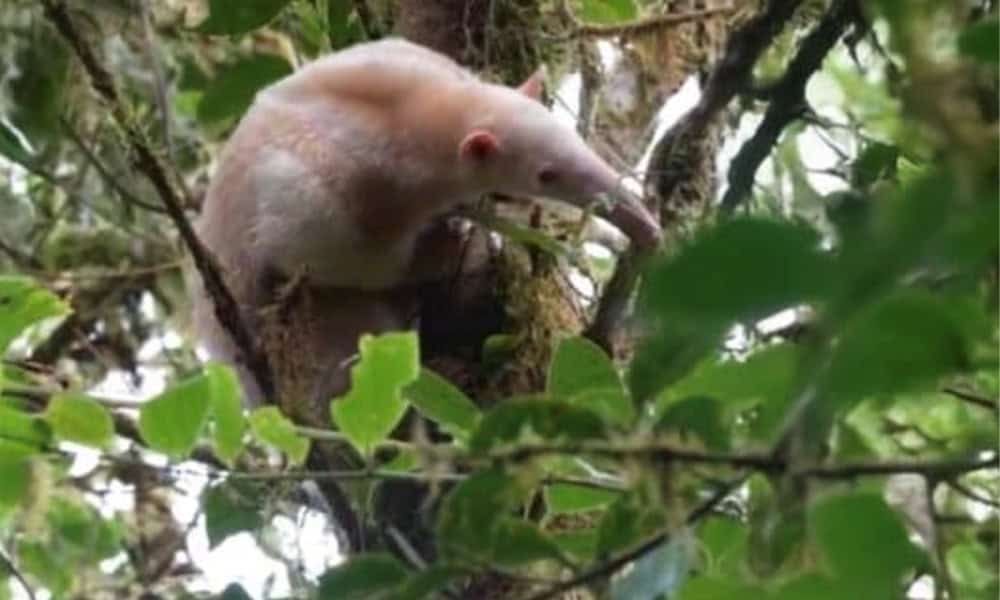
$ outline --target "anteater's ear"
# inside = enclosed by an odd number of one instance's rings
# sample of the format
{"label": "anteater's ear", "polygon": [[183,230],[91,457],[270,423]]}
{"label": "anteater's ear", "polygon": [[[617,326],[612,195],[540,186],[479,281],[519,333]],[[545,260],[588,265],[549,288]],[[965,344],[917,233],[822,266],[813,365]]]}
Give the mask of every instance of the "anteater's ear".
{"label": "anteater's ear", "polygon": [[461,141],[459,149],[459,154],[461,158],[477,162],[484,162],[492,158],[499,151],[499,140],[492,132],[481,129],[475,129],[465,136],[465,138]]}
{"label": "anteater's ear", "polygon": [[545,70],[545,66],[539,66],[532,75],[527,78],[517,89],[521,93],[535,100],[541,100],[544,86]]}

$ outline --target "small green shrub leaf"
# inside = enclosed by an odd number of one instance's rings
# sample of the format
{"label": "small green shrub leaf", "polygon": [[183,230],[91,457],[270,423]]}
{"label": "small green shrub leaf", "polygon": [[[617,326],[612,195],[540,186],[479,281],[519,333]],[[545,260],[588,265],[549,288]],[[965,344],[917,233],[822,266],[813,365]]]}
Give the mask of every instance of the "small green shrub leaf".
{"label": "small green shrub leaf", "polygon": [[194,28],[200,33],[211,35],[238,35],[250,32],[265,25],[278,15],[281,11],[292,0],[240,0],[236,1],[228,0],[209,0],[209,16]]}
{"label": "small green shrub leaf", "polygon": [[282,451],[296,464],[302,464],[307,457],[310,445],[309,440],[298,433],[293,423],[284,416],[277,407],[267,406],[258,409],[250,414],[249,421],[251,430],[257,439]]}
{"label": "small green shrub leaf", "polygon": [[150,448],[162,452],[175,459],[185,459],[194,448],[205,426],[209,412],[211,390],[208,379],[205,375],[200,375],[176,384],[147,403],[140,409],[139,430],[144,440]]}
{"label": "small green shrub leaf", "polygon": [[395,558],[387,554],[370,553],[358,555],[350,558],[344,563],[324,573],[320,578],[317,596],[318,600],[391,600],[396,598],[396,589],[406,581],[409,574],[407,569]]}
{"label": "small green shrub leaf", "polygon": [[390,333],[375,337],[366,335],[361,337],[359,344],[360,360],[351,370],[352,387],[346,395],[333,401],[331,411],[334,422],[362,454],[369,455],[376,445],[386,439],[399,422],[408,407],[402,393],[403,389],[417,379],[420,373],[418,340],[414,332]]}
{"label": "small green shrub leaf", "polygon": [[105,448],[111,441],[114,434],[114,423],[108,410],[96,400],[80,394],[58,394],[52,398],[43,416],[57,438],[98,448]]}
{"label": "small green shrub leaf", "polygon": [[452,436],[459,439],[467,439],[478,423],[481,416],[479,409],[464,393],[444,378],[427,369],[422,369],[419,378],[405,388],[404,395],[415,408],[425,416],[437,423]]}
{"label": "small green shrub leaf", "polygon": [[238,379],[232,369],[218,363],[210,363],[205,368],[209,383],[212,408],[212,434],[216,455],[230,465],[243,449],[243,437],[248,427],[247,420],[244,414],[242,404],[242,393]]}

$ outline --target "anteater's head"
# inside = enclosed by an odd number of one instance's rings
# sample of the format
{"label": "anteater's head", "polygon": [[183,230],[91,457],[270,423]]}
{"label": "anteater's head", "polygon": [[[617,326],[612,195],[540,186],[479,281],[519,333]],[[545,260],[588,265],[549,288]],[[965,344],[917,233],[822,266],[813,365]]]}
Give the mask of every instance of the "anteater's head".
{"label": "anteater's head", "polygon": [[637,197],[626,189],[621,176],[592,150],[576,131],[547,110],[538,100],[541,87],[541,72],[537,72],[517,89],[476,82],[466,133],[458,150],[461,167],[467,176],[476,182],[482,192],[553,198],[582,207],[595,205],[638,246],[647,249],[657,246],[661,238],[661,228]]}

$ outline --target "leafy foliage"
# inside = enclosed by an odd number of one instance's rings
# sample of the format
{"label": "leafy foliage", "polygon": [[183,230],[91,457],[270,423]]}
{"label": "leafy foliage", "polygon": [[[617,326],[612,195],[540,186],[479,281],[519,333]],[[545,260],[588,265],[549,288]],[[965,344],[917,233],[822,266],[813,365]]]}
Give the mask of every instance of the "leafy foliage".
{"label": "leafy foliage", "polygon": [[[756,191],[737,215],[683,224],[671,245],[646,263],[636,304],[641,340],[631,355],[611,357],[590,340],[567,334],[554,344],[542,391],[482,399],[421,364],[419,340],[413,332],[363,336],[349,393],[330,401],[332,432],[301,428],[274,404],[244,412],[237,374],[221,364],[200,365],[173,319],[185,297],[175,240],[147,183],[137,178],[104,106],[93,103],[65,48],[34,6],[0,6],[0,58],[10,67],[0,108],[0,354],[0,557],[17,575],[0,580],[0,599],[25,583],[58,598],[132,593],[137,583],[155,582],[164,597],[202,597],[174,561],[190,535],[205,535],[209,549],[244,533],[274,557],[288,557],[287,513],[305,522],[319,505],[301,470],[314,446],[334,445],[346,469],[314,478],[320,487],[336,482],[370,550],[307,570],[288,568],[288,597],[418,599],[461,594],[469,583],[495,576],[541,594],[558,582],[589,584],[601,597],[647,599],[912,597],[930,587],[941,598],[994,598],[998,591],[997,350],[997,18],[994,4],[966,12],[939,2],[882,0],[865,5],[875,29],[853,39],[856,62],[845,48],[830,54],[807,92],[811,118],[786,129],[758,176]],[[156,21],[169,95],[156,97],[131,13],[104,2],[94,11],[126,33],[100,51],[122,94],[124,106],[181,182],[204,182],[218,144],[260,90],[304,59],[358,42],[371,33],[352,3],[330,0],[209,1],[203,21]],[[637,0],[581,0],[570,4],[580,22],[594,32],[658,15],[663,4]],[[778,80],[803,29],[811,27],[824,3],[806,3],[799,25],[781,33],[754,73]],[[539,229],[497,224],[499,232],[562,265],[574,249]],[[191,524],[175,522],[176,494],[163,485],[197,488]],[[143,385],[142,402],[124,401],[105,391],[119,381],[137,385],[162,379],[163,387]],[[405,506],[406,522],[377,522],[377,503],[386,497]],[[212,598],[276,597],[242,584],[231,584]],[[134,504],[124,508],[106,499],[118,489],[133,490]],[[500,331],[489,342],[516,343],[515,336]],[[743,116],[759,116],[756,104],[740,104]],[[834,156],[817,168],[814,154]]]}

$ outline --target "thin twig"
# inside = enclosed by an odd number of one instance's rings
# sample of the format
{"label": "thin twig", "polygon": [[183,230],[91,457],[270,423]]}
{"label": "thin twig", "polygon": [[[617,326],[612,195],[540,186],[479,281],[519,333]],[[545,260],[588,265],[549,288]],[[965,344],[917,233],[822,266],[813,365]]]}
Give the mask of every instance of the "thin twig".
{"label": "thin twig", "polygon": [[945,388],[941,391],[961,400],[976,406],[988,409],[996,413],[1000,412],[1000,405],[997,401],[978,394],[971,391],[950,386]]}
{"label": "thin twig", "polygon": [[489,461],[520,461],[539,456],[554,455],[596,455],[614,458],[629,457],[644,457],[676,463],[721,465],[767,473],[779,473],[793,470],[796,475],[820,479],[850,479],[858,477],[911,473],[932,477],[947,478],[978,470],[1000,468],[1000,457],[956,459],[937,461],[894,461],[849,463],[826,465],[799,465],[776,453],[716,453],[679,447],[673,443],[654,441],[632,444],[622,444],[599,441],[562,444],[549,443],[523,444],[499,449],[489,453]]}
{"label": "thin twig", "polygon": [[202,278],[206,291],[212,300],[216,317],[221,325],[232,337],[240,351],[240,361],[246,364],[266,397],[274,397],[274,385],[272,372],[266,356],[258,347],[243,319],[237,303],[224,281],[215,258],[199,239],[184,212],[183,205],[162,164],[147,144],[141,131],[127,115],[110,74],[100,63],[90,47],[85,42],[73,23],[65,4],[58,0],[41,0],[45,14],[73,50],[89,75],[93,89],[106,103],[112,115],[126,137],[136,168],[146,176],[156,190],[167,212],[192,256],[194,264]]}
{"label": "thin twig", "polygon": [[417,569],[423,571],[427,569],[427,562],[419,553],[399,530],[394,526],[391,525],[387,527],[386,532],[393,540],[398,547],[400,551],[411,565]]}
{"label": "thin twig", "polygon": [[34,591],[20,571],[16,567],[8,556],[0,550],[0,564],[20,585],[30,600],[37,600]]}
{"label": "thin twig", "polygon": [[995,509],[1000,509],[1000,501],[985,496],[966,486],[956,479],[949,479],[945,481],[949,487],[953,488],[956,492],[968,499],[985,505]]}
{"label": "thin twig", "polygon": [[708,76],[699,102],[667,132],[656,145],[652,154],[651,166],[658,175],[650,182],[655,189],[661,201],[669,205],[675,191],[694,177],[693,168],[682,159],[687,147],[704,136],[705,132],[735,96],[748,88],[754,65],[796,11],[802,0],[768,0],[764,8],[729,36],[722,54],[716,62]]}
{"label": "thin twig", "polygon": [[176,161],[176,153],[171,133],[171,116],[170,105],[167,93],[167,85],[161,62],[157,54],[158,45],[147,0],[137,0],[137,6],[142,24],[144,37],[144,51],[151,67],[154,81],[157,107],[159,111],[163,138],[170,158]]}
{"label": "thin twig", "polygon": [[112,188],[125,203],[130,204],[142,209],[160,214],[166,214],[164,208],[146,202],[125,188],[115,176],[104,166],[96,155],[84,142],[70,122],[62,115],[60,121],[64,131],[73,143],[98,173],[103,180]]}
{"label": "thin twig", "polygon": [[[528,597],[523,600],[547,600],[579,587],[610,576],[628,564],[655,550],[668,540],[675,528],[667,526],[633,548],[574,577]],[[685,524],[690,526],[698,522],[707,515],[723,500],[744,482],[749,475],[744,473],[722,486],[710,497],[694,508],[685,519]]]}
{"label": "thin twig", "polygon": [[813,74],[820,69],[825,58],[841,38],[848,27],[857,22],[860,17],[860,11],[856,0],[836,0],[815,27],[804,39],[780,80],[771,88],[770,101],[763,119],[751,138],[744,144],[731,162],[728,177],[728,187],[721,202],[721,209],[726,213],[730,213],[750,194],[758,168],[771,152],[785,128],[792,122],[810,112],[806,98],[806,87]]}

